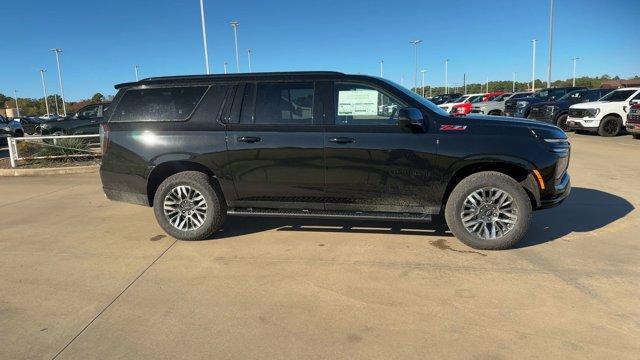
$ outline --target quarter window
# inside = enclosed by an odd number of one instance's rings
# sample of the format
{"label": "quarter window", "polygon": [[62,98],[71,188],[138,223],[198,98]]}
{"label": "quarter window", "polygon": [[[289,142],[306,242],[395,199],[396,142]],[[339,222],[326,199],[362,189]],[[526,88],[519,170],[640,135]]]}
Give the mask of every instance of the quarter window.
{"label": "quarter window", "polygon": [[99,117],[99,115],[100,105],[95,105],[91,106],[88,106],[82,109],[78,114],[78,118],[81,119],[91,119]]}
{"label": "quarter window", "polygon": [[[313,124],[314,82],[296,83],[288,83],[258,83],[256,92],[254,124],[293,124],[304,125]],[[247,115],[241,115],[245,121],[250,117]]]}
{"label": "quarter window", "polygon": [[336,102],[337,106],[336,117],[336,124],[341,125],[396,125],[398,122],[397,115],[400,108],[404,106],[400,101],[384,93],[366,85],[356,84],[336,83]]}
{"label": "quarter window", "polygon": [[178,121],[185,120],[189,117],[208,88],[207,86],[195,86],[189,87],[158,88],[127,90],[114,111],[111,121],[123,122],[136,121]]}

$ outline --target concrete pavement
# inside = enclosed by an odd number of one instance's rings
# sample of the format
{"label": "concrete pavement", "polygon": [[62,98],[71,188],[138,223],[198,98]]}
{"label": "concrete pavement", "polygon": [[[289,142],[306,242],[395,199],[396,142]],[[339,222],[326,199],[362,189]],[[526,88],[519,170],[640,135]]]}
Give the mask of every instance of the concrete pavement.
{"label": "concrete pavement", "polygon": [[536,212],[528,237],[515,249],[500,252],[474,251],[433,226],[387,223],[233,218],[214,240],[199,242],[177,242],[164,234],[156,223],[151,209],[106,201],[96,174],[30,178],[0,178],[0,358],[121,359],[196,358],[209,359],[352,358],[375,359],[474,358],[636,358],[640,352],[640,251],[638,236],[640,196],[640,143],[627,136],[614,139],[572,134],[573,152],[570,168],[574,190],[569,200],[559,208]]}

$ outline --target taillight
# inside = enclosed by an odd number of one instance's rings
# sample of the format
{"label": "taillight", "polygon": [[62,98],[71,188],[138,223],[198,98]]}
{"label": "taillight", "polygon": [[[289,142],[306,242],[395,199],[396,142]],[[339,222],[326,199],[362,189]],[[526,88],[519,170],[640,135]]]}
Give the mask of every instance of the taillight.
{"label": "taillight", "polygon": [[107,123],[104,123],[100,125],[99,133],[100,137],[100,140],[101,152],[104,157],[105,154],[108,146],[109,140],[109,127]]}

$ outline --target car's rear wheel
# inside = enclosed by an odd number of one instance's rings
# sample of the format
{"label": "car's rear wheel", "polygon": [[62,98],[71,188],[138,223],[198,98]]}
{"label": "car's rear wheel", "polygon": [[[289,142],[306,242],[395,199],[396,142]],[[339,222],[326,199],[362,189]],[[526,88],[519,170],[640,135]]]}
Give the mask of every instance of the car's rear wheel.
{"label": "car's rear wheel", "polygon": [[632,136],[635,140],[636,139],[640,140],[640,134],[632,134]]}
{"label": "car's rear wheel", "polygon": [[226,205],[222,196],[208,175],[194,171],[186,171],[171,176],[162,182],[155,193],[153,206],[156,219],[165,232],[177,239],[184,240],[202,240],[208,238],[223,225],[226,217]]}
{"label": "car's rear wheel", "polygon": [[559,116],[556,121],[556,125],[564,131],[566,132],[570,131],[570,129],[567,125],[567,122],[568,114],[563,114]]}
{"label": "car's rear wheel", "polygon": [[598,135],[605,137],[612,137],[617,136],[620,132],[622,128],[622,121],[618,118],[614,116],[607,116],[602,120],[598,129]]}
{"label": "car's rear wheel", "polygon": [[459,240],[473,248],[487,250],[497,250],[510,248],[523,238],[528,228],[531,218],[532,209],[530,199],[520,184],[512,178],[499,172],[487,171],[471,175],[461,181],[450,194],[445,207],[445,219],[450,229]]}

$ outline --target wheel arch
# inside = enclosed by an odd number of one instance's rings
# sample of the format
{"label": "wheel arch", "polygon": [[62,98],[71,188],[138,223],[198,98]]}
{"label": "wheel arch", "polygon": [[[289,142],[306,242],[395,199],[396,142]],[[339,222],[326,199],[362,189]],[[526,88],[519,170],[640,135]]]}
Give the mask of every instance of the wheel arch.
{"label": "wheel arch", "polygon": [[522,161],[489,160],[487,161],[476,161],[464,165],[454,170],[448,180],[443,196],[441,204],[443,209],[451,193],[457,184],[465,178],[476,173],[486,171],[494,171],[502,173],[514,179],[522,186],[529,197],[532,205],[534,209],[540,206],[540,190],[532,172],[534,167]]}
{"label": "wheel arch", "polygon": [[200,163],[190,160],[174,160],[172,161],[165,161],[153,167],[147,178],[147,196],[149,205],[153,206],[154,197],[157,190],[161,183],[169,177],[175,174],[186,171],[195,171],[203,173],[207,175],[219,186],[218,177],[210,168]]}

